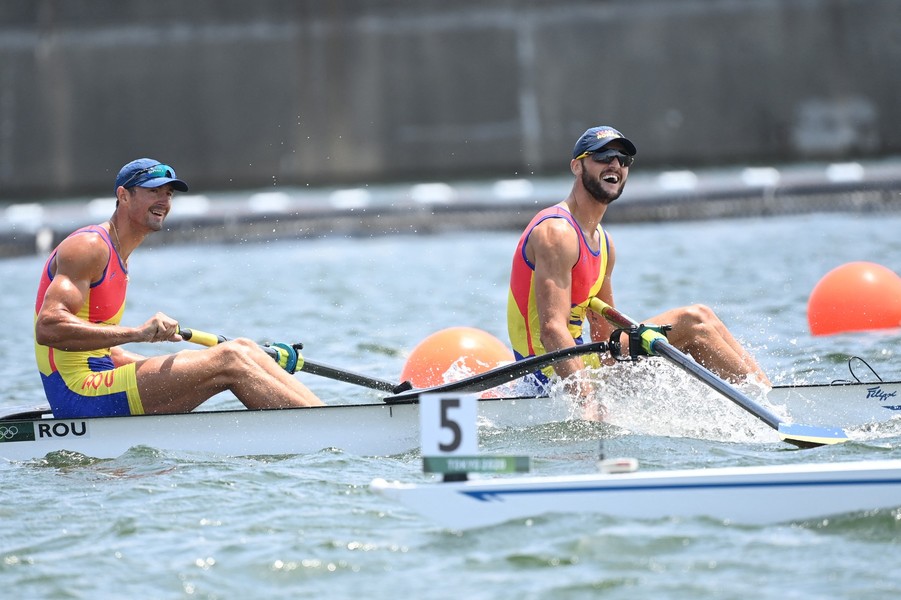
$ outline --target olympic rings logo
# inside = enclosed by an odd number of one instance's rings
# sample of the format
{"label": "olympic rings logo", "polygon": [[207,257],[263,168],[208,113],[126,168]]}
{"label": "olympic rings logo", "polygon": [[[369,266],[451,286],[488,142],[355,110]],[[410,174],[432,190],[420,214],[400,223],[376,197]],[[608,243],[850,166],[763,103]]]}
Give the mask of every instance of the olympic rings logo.
{"label": "olympic rings logo", "polygon": [[12,439],[18,434],[18,428],[15,426],[0,426],[0,438],[7,440]]}

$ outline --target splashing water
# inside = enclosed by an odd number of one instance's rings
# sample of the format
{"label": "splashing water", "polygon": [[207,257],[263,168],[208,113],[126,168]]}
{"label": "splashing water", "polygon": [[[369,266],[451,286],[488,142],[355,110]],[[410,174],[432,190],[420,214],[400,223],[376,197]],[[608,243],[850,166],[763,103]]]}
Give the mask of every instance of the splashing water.
{"label": "splashing water", "polygon": [[[674,437],[688,437],[708,440],[744,443],[750,442],[771,443],[780,439],[773,429],[691,375],[661,360],[642,360],[635,363],[626,362],[594,369],[587,369],[570,379],[590,380],[595,389],[593,401],[584,407],[567,390],[574,380],[553,380],[549,387],[548,396],[568,407],[567,415],[570,420],[602,420],[608,424],[640,434]],[[534,385],[519,379],[481,393],[482,397],[510,397],[535,395]],[[751,382],[738,386],[741,391],[781,417],[785,415],[784,407],[769,405],[760,387]],[[454,363],[443,376],[444,382],[451,382],[475,375],[461,360]]]}
{"label": "splashing water", "polygon": [[[566,380],[553,380],[544,392],[557,404],[561,421],[569,422],[568,428],[575,422],[597,421],[614,428],[614,436],[627,432],[640,435],[686,438],[735,443],[780,443],[779,435],[774,429],[726,397],[712,389],[692,375],[663,360],[646,358],[633,363],[626,361],[596,369],[588,368]],[[786,423],[795,422],[786,405],[770,401],[765,388],[755,381],[746,381],[734,387]],[[870,425],[845,429],[852,440],[865,441],[897,436],[901,430],[901,414],[896,420]],[[530,397],[536,394],[535,384],[520,378],[480,393],[480,397]],[[461,359],[453,364],[443,376],[444,382],[452,382],[476,375]],[[595,390],[591,401],[584,402],[570,391],[583,381],[590,382]],[[480,417],[479,426],[491,429],[495,425]],[[496,365],[481,365],[486,369]]]}
{"label": "splashing water", "polygon": [[[689,437],[717,441],[740,442],[778,442],[778,435],[767,425],[697,379],[672,365],[659,360],[643,360],[636,363],[622,363],[597,369],[587,369],[580,377],[589,378],[595,389],[595,400],[600,406],[606,422],[640,434],[676,437]],[[762,396],[760,388],[750,383],[740,386],[741,391],[752,398]],[[565,382],[555,382],[551,394],[560,394]],[[765,399],[759,399],[760,404],[766,405]]]}

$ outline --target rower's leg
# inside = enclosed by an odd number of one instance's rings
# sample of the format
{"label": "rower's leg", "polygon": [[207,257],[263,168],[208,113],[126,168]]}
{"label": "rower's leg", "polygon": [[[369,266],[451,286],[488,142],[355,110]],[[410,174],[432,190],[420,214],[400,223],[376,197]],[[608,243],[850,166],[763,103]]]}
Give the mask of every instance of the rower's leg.
{"label": "rower's leg", "polygon": [[762,384],[771,387],[770,380],[750,353],[739,344],[713,310],[706,306],[697,304],[670,310],[647,321],[657,325],[673,325],[672,330],[667,333],[668,340],[678,349],[689,354],[700,363],[724,378],[736,383],[741,383],[747,378],[755,379]]}
{"label": "rower's leg", "polygon": [[245,339],[236,339],[205,350],[188,350],[170,355],[149,358],[138,362],[136,368],[138,387],[145,413],[188,412],[219,392],[230,390],[247,408],[276,408],[323,405],[321,401],[305,386],[293,376],[285,371],[253,341]]}

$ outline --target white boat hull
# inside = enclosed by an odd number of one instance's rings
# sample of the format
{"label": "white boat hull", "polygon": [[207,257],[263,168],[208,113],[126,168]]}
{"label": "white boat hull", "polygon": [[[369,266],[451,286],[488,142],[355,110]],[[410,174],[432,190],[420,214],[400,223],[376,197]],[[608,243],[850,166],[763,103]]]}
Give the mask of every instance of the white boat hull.
{"label": "white boat hull", "polygon": [[415,484],[373,480],[372,490],[447,528],[463,530],[549,514],[594,514],[621,519],[692,518],[703,517],[741,524],[770,524],[801,521],[861,511],[901,508],[901,460],[888,461],[725,468],[544,477],[529,477],[458,482]]}
{"label": "white boat hull", "polygon": [[[232,456],[310,453],[333,447],[356,455],[379,456],[403,453],[419,447],[419,411],[416,403],[374,403],[358,405],[332,405],[323,407],[271,410],[198,411],[186,414],[74,419],[28,418],[0,419],[0,458],[23,460],[42,457],[52,451],[67,450],[98,458],[116,457],[135,446],[147,446],[161,450],[206,452]],[[901,382],[855,384],[776,387],[766,398],[771,405],[784,407],[794,423],[851,428],[889,420],[901,410]],[[483,399],[478,403],[481,420],[495,428],[524,427],[573,419],[574,412],[570,402],[552,398],[520,398],[516,399]]]}
{"label": "white boat hull", "polygon": [[793,422],[814,425],[825,425],[841,427],[848,429],[887,421],[901,414],[901,382],[880,382],[878,383],[850,383],[827,385],[781,386],[770,391],[767,396],[768,403],[775,406],[783,406]]}
{"label": "white boat hull", "polygon": [[[403,453],[419,447],[419,405],[415,403],[394,404],[380,403],[269,410],[204,411],[181,414],[69,419],[44,418],[0,420],[0,457],[12,460],[25,460],[42,457],[51,452],[65,450],[99,458],[117,457],[134,446],[146,446],[165,451],[201,452],[232,456],[299,454],[313,453],[328,448],[338,448],[350,454],[366,456],[383,456]],[[566,420],[571,414],[566,402],[527,398],[523,399],[485,399],[480,401],[480,416],[497,427],[526,427],[531,425]]]}

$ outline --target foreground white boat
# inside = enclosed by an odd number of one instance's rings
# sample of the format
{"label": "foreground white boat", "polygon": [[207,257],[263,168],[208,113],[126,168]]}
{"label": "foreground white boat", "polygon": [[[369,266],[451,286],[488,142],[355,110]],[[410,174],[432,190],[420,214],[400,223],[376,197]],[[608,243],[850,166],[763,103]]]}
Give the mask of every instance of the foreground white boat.
{"label": "foreground white boat", "polygon": [[[116,457],[136,446],[147,446],[161,450],[206,452],[230,456],[290,454],[310,453],[333,447],[358,455],[377,456],[397,454],[416,449],[419,444],[419,405],[412,400],[394,402],[273,410],[198,411],[186,414],[74,419],[52,419],[47,408],[0,417],[0,458],[19,460],[39,458],[52,451],[67,450],[98,458]],[[851,428],[890,420],[901,408],[901,382],[776,387],[766,398],[773,406],[783,406],[794,422]],[[573,407],[563,399],[533,398],[484,399],[479,401],[479,414],[482,421],[496,428],[524,427],[573,419]]]}
{"label": "foreground white boat", "polygon": [[622,519],[694,518],[705,517],[740,524],[771,524],[800,521],[856,512],[901,507],[901,460],[828,464],[805,464],[759,467],[714,468],[708,469],[494,479],[474,481],[416,484],[373,480],[372,491],[394,500],[442,526],[459,530],[493,525],[509,521],[551,514],[595,514]]}

